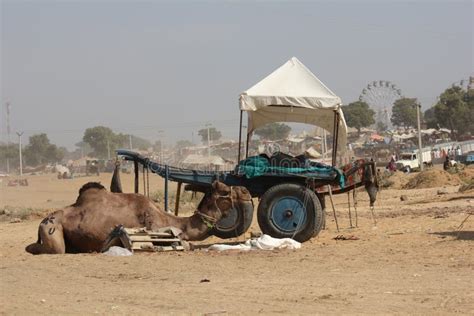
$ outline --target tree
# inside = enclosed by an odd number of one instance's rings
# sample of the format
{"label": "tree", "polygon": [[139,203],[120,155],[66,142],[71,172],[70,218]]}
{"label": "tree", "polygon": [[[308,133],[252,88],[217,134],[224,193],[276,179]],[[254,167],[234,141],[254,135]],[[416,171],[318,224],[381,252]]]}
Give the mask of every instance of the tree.
{"label": "tree", "polygon": [[261,139],[266,140],[270,140],[274,141],[282,139],[286,139],[289,135],[291,131],[291,127],[283,123],[271,123],[263,126],[255,130],[255,134],[259,136],[260,138]]}
{"label": "tree", "polygon": [[433,107],[432,107],[425,111],[423,115],[424,121],[426,124],[427,128],[438,128],[438,122],[436,118],[435,112],[435,108]]}
{"label": "tree", "polygon": [[89,144],[83,141],[79,141],[81,142],[78,142],[74,145],[78,148],[75,150],[80,158],[86,156],[93,151],[93,150]]}
{"label": "tree", "polygon": [[208,140],[208,130],[209,132],[209,140],[212,141],[216,141],[220,139],[222,135],[220,131],[213,127],[209,127],[211,128],[205,128],[198,131],[198,135],[201,136],[201,139],[203,143],[206,143]]}
{"label": "tree", "polygon": [[4,166],[5,171],[6,167],[7,163],[6,164],[7,158],[9,161],[9,167],[12,168],[16,168],[19,164],[19,151],[18,144],[10,143],[9,145],[5,144],[1,143],[3,144],[0,144],[0,165]]}
{"label": "tree", "polygon": [[416,98],[402,98],[397,100],[396,100],[393,106],[392,111],[391,122],[396,126],[402,126],[406,128],[411,127],[417,126],[417,106],[420,106]]}
{"label": "tree", "polygon": [[44,133],[38,134],[29,137],[29,144],[25,147],[24,152],[25,162],[27,165],[34,166],[40,165],[46,163],[55,163],[59,162],[64,158],[65,152],[61,150],[55,145],[50,143],[48,136]]}
{"label": "tree", "polygon": [[457,139],[462,133],[474,133],[474,113],[474,91],[470,90],[466,91],[458,86],[454,86],[447,89],[439,96],[439,100],[434,107],[434,115],[437,122],[441,127],[449,128],[452,132],[452,138]]}
{"label": "tree", "polygon": [[193,146],[193,143],[191,141],[187,140],[178,140],[176,143],[176,147],[177,149],[181,149],[187,147]]}
{"label": "tree", "polygon": [[[151,146],[152,148],[152,143],[149,141],[143,138],[133,135],[131,135],[132,144],[133,148],[135,148],[139,150],[148,150]],[[130,137],[131,136],[127,136],[123,135],[126,137]]]}
{"label": "tree", "polygon": [[342,108],[347,125],[351,127],[356,128],[359,134],[362,127],[367,127],[375,123],[374,117],[375,113],[369,106],[366,102],[357,101],[351,103],[346,106],[343,106]]}
{"label": "tree", "polygon": [[121,147],[124,147],[128,140],[128,136],[123,134],[115,134],[110,128],[102,126],[98,126],[86,129],[83,137],[83,141],[88,144],[93,150],[94,155],[98,158],[107,158],[108,156],[113,154],[113,151]]}

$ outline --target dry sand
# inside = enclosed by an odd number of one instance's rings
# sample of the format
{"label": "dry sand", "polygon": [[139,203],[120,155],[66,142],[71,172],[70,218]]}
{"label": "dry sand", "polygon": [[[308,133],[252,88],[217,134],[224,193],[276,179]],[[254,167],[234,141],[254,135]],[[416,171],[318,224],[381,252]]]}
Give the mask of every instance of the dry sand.
{"label": "dry sand", "polygon": [[[47,314],[51,315],[120,314],[348,314],[471,314],[474,309],[474,246],[474,218],[467,219],[461,232],[455,230],[473,208],[474,200],[472,193],[458,193],[458,186],[448,186],[444,189],[446,194],[438,195],[438,188],[403,190],[388,189],[381,192],[376,205],[377,225],[373,225],[368,207],[368,198],[365,192],[359,192],[359,228],[350,228],[347,213],[347,194],[335,197],[341,231],[337,233],[332,215],[328,212],[327,229],[295,251],[207,252],[202,250],[182,253],[137,254],[131,257],[109,257],[99,254],[33,256],[24,252],[24,247],[35,240],[40,219],[29,219],[16,223],[8,223],[8,216],[2,215],[4,220],[0,225],[0,262],[1,280],[0,313],[24,315]],[[26,213],[25,207],[40,211],[57,208],[71,203],[75,200],[79,187],[87,181],[101,180],[103,184],[109,184],[109,174],[98,177],[79,178],[72,180],[56,180],[53,175],[29,176],[30,186],[10,188],[0,183],[0,208]],[[361,238],[353,241],[337,241],[332,239],[339,234]],[[162,179],[152,175],[150,187],[162,189]],[[132,192],[132,178],[128,175],[123,178],[125,191]],[[255,220],[250,230],[258,232],[258,227]],[[222,241],[211,237],[204,244]],[[408,200],[400,202],[402,193]]]}

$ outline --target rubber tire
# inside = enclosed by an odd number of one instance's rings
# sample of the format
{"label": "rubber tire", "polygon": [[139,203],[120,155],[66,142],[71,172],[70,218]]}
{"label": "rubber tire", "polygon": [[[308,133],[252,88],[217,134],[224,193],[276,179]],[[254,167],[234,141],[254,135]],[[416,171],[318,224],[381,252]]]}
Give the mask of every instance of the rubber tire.
{"label": "rubber tire", "polygon": [[243,234],[248,230],[252,223],[254,210],[254,206],[253,201],[251,203],[245,204],[241,207],[236,207],[237,215],[236,221],[232,224],[225,227],[219,226],[220,222],[226,219],[221,219],[212,230],[211,233],[217,237],[224,239],[234,238],[239,236]]}
{"label": "rubber tire", "polygon": [[411,170],[410,166],[406,166],[405,169],[406,173],[409,174],[412,172],[412,168]]}
{"label": "rubber tire", "polygon": [[[324,195],[322,195],[316,194],[316,195],[321,206],[321,217],[320,226],[319,230],[318,227],[314,232],[313,237],[316,237],[319,233],[321,230],[325,229],[326,225],[326,215],[325,200],[322,204],[321,201],[321,199],[325,199]],[[324,204],[324,208],[323,206]]]}
{"label": "rubber tire", "polygon": [[[258,223],[263,233],[276,238],[292,238],[297,241],[304,242],[310,239],[318,234],[322,228],[324,223],[324,216],[321,204],[316,194],[311,190],[299,184],[286,183],[273,186],[262,195],[259,204],[257,214]],[[271,218],[271,214],[274,203],[284,197],[291,197],[303,202],[306,198],[307,202],[305,206],[306,220],[297,231],[285,231],[278,228],[273,222]]]}

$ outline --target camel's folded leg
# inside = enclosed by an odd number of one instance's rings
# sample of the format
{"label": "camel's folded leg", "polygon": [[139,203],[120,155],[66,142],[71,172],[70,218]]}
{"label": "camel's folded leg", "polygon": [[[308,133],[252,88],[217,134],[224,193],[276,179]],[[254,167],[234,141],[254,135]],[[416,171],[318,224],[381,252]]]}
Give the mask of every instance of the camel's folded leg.
{"label": "camel's folded leg", "polygon": [[39,226],[38,237],[38,241],[35,243],[29,245],[24,249],[28,252],[32,254],[65,254],[65,245],[62,225],[59,222],[59,218],[63,214],[57,214],[57,212],[50,215],[43,220]]}

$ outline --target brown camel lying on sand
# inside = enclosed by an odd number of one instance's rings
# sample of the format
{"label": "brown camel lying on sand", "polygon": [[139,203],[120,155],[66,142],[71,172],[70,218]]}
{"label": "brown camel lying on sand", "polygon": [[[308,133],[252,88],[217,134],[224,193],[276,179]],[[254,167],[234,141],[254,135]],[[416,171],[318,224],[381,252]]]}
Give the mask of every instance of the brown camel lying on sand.
{"label": "brown camel lying on sand", "polygon": [[171,226],[179,229],[183,232],[179,237],[185,240],[202,240],[210,236],[210,231],[215,223],[228,213],[233,206],[238,203],[251,203],[250,193],[243,187],[230,187],[216,180],[212,186],[211,191],[200,204],[198,209],[191,217],[178,217],[165,212],[160,209],[147,197],[137,194],[113,193],[107,191],[101,184],[92,182],[86,184],[80,189],[78,198],[74,204],[51,214],[43,220],[39,226],[38,241],[26,247],[26,251],[33,254],[57,254],[70,253],[99,252],[111,231],[119,224],[129,227],[145,227],[151,230]]}

